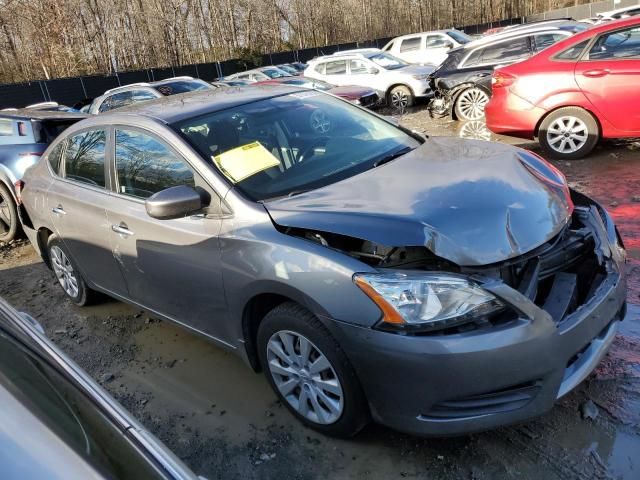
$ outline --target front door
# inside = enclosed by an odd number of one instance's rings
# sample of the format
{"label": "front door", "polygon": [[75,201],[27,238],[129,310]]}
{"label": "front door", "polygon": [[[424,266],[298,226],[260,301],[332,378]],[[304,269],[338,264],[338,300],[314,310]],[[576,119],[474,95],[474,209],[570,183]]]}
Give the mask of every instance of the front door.
{"label": "front door", "polygon": [[115,191],[107,206],[107,217],[113,251],[128,286],[129,298],[148,309],[220,339],[228,337],[223,319],[226,307],[222,281],[220,250],[218,236],[221,225],[221,218],[206,218],[202,215],[170,220],[159,220],[148,216],[145,207],[145,199],[157,192],[173,186],[186,185],[203,188],[212,196],[212,202],[220,202],[219,198],[182,156],[161,140],[148,132],[127,127],[115,128],[114,172]]}
{"label": "front door", "polygon": [[126,287],[119,269],[112,254],[110,243],[109,227],[104,206],[110,196],[108,178],[105,168],[105,157],[108,133],[103,129],[92,129],[75,134],[68,138],[62,150],[62,160],[48,191],[46,202],[48,211],[55,229],[61,238],[84,278],[91,284],[108,291],[122,295],[126,293]]}
{"label": "front door", "polygon": [[640,132],[640,26],[602,34],[593,45],[585,58],[576,64],[575,75],[576,81],[597,112],[618,130],[631,133]]}

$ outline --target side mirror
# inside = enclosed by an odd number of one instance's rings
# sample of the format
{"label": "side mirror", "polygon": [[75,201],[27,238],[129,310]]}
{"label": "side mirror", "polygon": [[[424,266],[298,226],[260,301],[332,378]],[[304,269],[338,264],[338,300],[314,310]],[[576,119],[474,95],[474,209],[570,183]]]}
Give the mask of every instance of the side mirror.
{"label": "side mirror", "polygon": [[148,215],[154,218],[163,220],[179,218],[187,216],[200,210],[205,206],[201,195],[195,188],[185,185],[171,187],[158,192],[145,200],[145,207]]}

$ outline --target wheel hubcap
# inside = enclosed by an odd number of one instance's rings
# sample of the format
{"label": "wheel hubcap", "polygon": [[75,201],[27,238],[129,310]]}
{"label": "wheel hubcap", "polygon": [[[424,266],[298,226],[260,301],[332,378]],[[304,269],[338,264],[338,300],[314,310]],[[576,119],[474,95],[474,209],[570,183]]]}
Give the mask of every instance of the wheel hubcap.
{"label": "wheel hubcap", "polygon": [[11,208],[7,200],[0,194],[0,234],[4,233],[10,230],[12,222],[12,213]]}
{"label": "wheel hubcap", "polygon": [[409,102],[409,98],[405,91],[393,91],[391,97],[391,102],[393,106],[399,108],[403,108],[407,107]]}
{"label": "wheel hubcap", "polygon": [[581,149],[587,142],[589,133],[588,128],[582,120],[576,117],[570,116],[564,116],[553,121],[547,130],[546,135],[547,141],[550,147],[556,152],[566,154],[575,152]]}
{"label": "wheel hubcap", "polygon": [[73,298],[77,297],[79,291],[78,288],[78,282],[71,264],[65,253],[58,247],[55,246],[51,250],[51,260],[54,272],[61,286],[68,295]]}
{"label": "wheel hubcap", "polygon": [[458,109],[464,120],[478,120],[484,116],[484,110],[489,98],[485,92],[478,88],[471,88],[461,93],[458,99]]}
{"label": "wheel hubcap", "polygon": [[320,424],[330,424],[336,422],[340,417],[344,407],[342,387],[335,371],[328,359],[311,341],[302,335],[291,331],[280,331],[272,335],[267,345],[267,359],[270,372],[276,386],[288,403],[301,415],[312,422]]}

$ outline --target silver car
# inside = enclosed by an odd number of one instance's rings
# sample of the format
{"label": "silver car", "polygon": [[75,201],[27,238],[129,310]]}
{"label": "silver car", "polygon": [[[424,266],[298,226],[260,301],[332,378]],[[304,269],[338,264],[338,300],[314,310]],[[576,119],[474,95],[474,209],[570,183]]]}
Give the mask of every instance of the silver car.
{"label": "silver car", "polygon": [[262,369],[279,398],[303,423],[329,435],[354,435],[371,419],[397,429],[422,435],[450,435],[496,427],[542,414],[590,373],[610,346],[625,309],[625,251],[609,214],[591,199],[569,189],[563,175],[536,154],[504,144],[441,138],[427,139],[362,108],[321,92],[294,88],[268,86],[225,89],[167,97],[85,120],[71,127],[24,176],[25,231],[72,301],[83,306],[101,292],[138,306],[199,333],[238,355],[256,370]]}

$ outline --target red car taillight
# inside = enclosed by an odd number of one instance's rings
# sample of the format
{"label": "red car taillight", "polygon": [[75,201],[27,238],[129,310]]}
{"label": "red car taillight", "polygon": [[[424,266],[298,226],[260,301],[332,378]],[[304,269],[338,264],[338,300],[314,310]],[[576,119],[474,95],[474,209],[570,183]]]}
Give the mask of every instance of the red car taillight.
{"label": "red car taillight", "polygon": [[491,83],[493,88],[499,88],[511,86],[515,81],[516,77],[505,72],[495,71],[493,74]]}
{"label": "red car taillight", "polygon": [[15,187],[15,192],[16,196],[17,204],[21,206],[22,202],[21,194],[25,184],[23,180],[17,180],[14,185]]}

